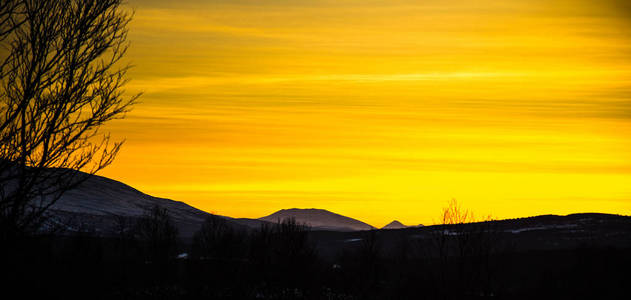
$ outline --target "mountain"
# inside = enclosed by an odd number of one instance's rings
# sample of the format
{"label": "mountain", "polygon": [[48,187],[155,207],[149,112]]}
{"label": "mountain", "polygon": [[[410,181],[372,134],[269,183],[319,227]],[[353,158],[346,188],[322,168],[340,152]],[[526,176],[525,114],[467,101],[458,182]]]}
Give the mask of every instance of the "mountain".
{"label": "mountain", "polygon": [[[48,211],[52,221],[49,226],[62,228],[70,232],[85,230],[94,231],[102,235],[107,235],[114,232],[119,217],[137,218],[142,216],[148,209],[156,205],[165,208],[178,228],[181,238],[191,238],[210,214],[182,202],[156,197],[143,193],[124,183],[101,176],[84,174],[89,177],[77,187],[66,192]],[[263,223],[272,222],[290,217],[294,217],[298,222],[305,223],[317,230],[350,231],[373,229],[373,227],[360,221],[320,209],[287,209],[259,219],[233,218],[222,216],[230,225],[238,229],[246,230],[259,228]]]}
{"label": "mountain", "polygon": [[395,220],[381,228],[382,229],[399,229],[405,228],[409,227],[405,225],[396,220]]}
{"label": "mountain", "polygon": [[309,225],[315,230],[348,231],[354,231],[375,229],[374,227],[361,221],[344,216],[322,209],[303,209],[293,208],[291,209],[283,209],[265,217],[259,218],[259,220],[271,222],[277,222],[284,219],[293,218],[299,223],[303,223]]}
{"label": "mountain", "polygon": [[[50,214],[71,231],[84,229],[93,230],[105,235],[113,229],[119,216],[135,218],[142,216],[148,208],[157,205],[167,209],[170,216],[178,228],[181,237],[190,239],[210,214],[182,202],[147,195],[123,183],[97,175],[91,175],[88,179],[75,188],[66,192],[49,210]],[[254,219],[237,219],[220,216],[224,218],[234,227],[243,229],[259,227],[262,221]]]}

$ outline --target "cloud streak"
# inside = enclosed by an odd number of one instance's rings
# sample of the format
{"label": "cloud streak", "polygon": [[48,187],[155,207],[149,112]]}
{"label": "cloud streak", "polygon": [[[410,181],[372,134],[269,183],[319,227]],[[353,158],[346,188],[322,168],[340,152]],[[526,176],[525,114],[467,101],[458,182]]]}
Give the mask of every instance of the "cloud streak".
{"label": "cloud streak", "polygon": [[612,8],[623,2],[563,1],[455,1],[187,1],[130,1],[137,14],[130,31],[130,58],[134,65],[129,91],[144,90],[143,102],[125,119],[109,125],[114,134],[128,139],[118,161],[103,174],[122,180],[149,193],[185,201],[200,208],[239,217],[258,217],[286,207],[321,207],[354,215],[374,225],[386,224],[394,215],[404,223],[427,223],[434,219],[445,201],[455,197],[481,212],[506,218],[541,213],[566,213],[584,211],[631,213],[631,138],[631,38],[627,14]]}

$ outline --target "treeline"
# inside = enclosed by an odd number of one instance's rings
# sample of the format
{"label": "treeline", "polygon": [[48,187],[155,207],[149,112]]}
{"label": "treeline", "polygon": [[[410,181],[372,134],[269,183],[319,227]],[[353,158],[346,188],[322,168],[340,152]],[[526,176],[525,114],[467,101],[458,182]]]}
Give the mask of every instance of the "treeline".
{"label": "treeline", "polygon": [[434,228],[428,237],[416,238],[405,231],[366,231],[357,239],[349,242],[334,255],[321,255],[313,231],[289,218],[251,231],[233,227],[222,218],[210,216],[191,240],[182,241],[166,209],[154,206],[140,218],[117,218],[116,235],[103,237],[90,230],[83,230],[64,235],[48,234],[26,237],[3,246],[3,271],[7,276],[5,293],[16,291],[24,297],[33,296],[102,299],[498,299],[610,297],[614,298],[626,292],[627,271],[631,265],[629,250],[585,247],[570,251],[515,252],[493,227],[493,222],[464,223],[452,222]]}

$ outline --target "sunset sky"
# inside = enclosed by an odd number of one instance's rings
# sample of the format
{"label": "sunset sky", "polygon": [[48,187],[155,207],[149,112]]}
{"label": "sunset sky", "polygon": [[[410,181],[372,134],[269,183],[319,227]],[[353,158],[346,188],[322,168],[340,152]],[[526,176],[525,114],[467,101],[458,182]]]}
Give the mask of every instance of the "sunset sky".
{"label": "sunset sky", "polygon": [[125,119],[112,122],[107,128],[114,138],[127,140],[115,163],[100,174],[121,181],[151,195],[178,200],[207,211],[227,216],[259,218],[282,208],[324,208],[380,227],[395,219],[405,224],[430,224],[438,220],[441,208],[453,197],[478,214],[504,218],[582,212],[631,213],[631,5],[622,0],[588,1],[515,0],[511,1],[401,0],[312,1],[302,0],[148,1],[128,0],[128,6],[136,11],[129,33],[130,48],[126,58],[133,64],[127,91],[144,91],[141,101]]}

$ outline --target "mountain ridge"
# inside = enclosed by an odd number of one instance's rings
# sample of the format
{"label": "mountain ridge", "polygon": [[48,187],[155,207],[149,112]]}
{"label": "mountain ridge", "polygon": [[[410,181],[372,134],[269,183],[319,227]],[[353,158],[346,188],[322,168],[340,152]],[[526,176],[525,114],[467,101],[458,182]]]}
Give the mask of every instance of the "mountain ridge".
{"label": "mountain ridge", "polygon": [[[68,219],[77,220],[85,225],[78,224],[77,228],[88,228],[95,227],[100,233],[105,234],[113,229],[117,216],[132,217],[140,217],[152,206],[156,205],[166,208],[176,224],[183,238],[190,238],[199,229],[206,218],[213,215],[183,202],[149,195],[122,182],[98,175],[90,175],[88,179],[77,187],[67,192],[50,208],[49,213]],[[249,230],[258,228],[263,224],[270,222],[274,223],[288,217],[294,217],[299,223],[305,223],[310,226],[312,230],[329,231],[358,231],[375,229],[375,227],[361,221],[323,209],[312,208],[306,209],[292,208],[283,209],[264,217],[258,218],[234,218],[226,216],[216,215],[227,220],[233,227]],[[625,216],[597,213],[573,213],[566,215],[556,215],[550,214],[491,221],[498,226],[508,226],[507,230],[518,231],[533,230],[543,226],[569,222],[573,220],[577,222],[607,216],[611,219]],[[410,230],[424,225],[406,226],[396,220],[381,228],[393,230]]]}
{"label": "mountain ridge", "polygon": [[368,230],[376,228],[359,220],[358,220],[323,209],[311,208],[292,208],[288,209],[282,209],[271,214],[258,219],[269,222],[277,222],[284,219],[293,218],[299,223],[305,224],[309,226],[314,230],[352,231]]}
{"label": "mountain ridge", "polygon": [[381,229],[401,229],[409,227],[403,224],[397,220],[393,220],[393,221],[382,227]]}
{"label": "mountain ridge", "polygon": [[[50,212],[74,221],[85,222],[89,226],[95,226],[97,230],[105,234],[114,226],[116,218],[121,216],[135,218],[141,217],[151,207],[157,205],[166,209],[178,228],[182,237],[189,238],[199,229],[206,218],[213,215],[183,202],[165,198],[155,197],[144,193],[120,181],[97,175],[90,175],[86,180],[73,189],[68,191],[56,202],[50,207]],[[243,218],[239,219],[216,215],[227,220],[233,227],[246,228],[260,227],[261,220]]]}

